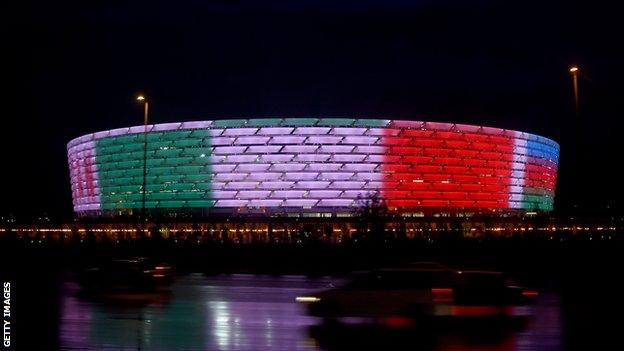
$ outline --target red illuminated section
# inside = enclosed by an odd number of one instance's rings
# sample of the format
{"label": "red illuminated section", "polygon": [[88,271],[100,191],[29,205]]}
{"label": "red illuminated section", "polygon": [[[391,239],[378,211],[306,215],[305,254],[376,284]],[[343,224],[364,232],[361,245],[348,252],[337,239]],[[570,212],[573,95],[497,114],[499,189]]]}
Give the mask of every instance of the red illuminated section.
{"label": "red illuminated section", "polygon": [[97,168],[94,162],[95,154],[94,149],[87,149],[70,155],[69,156],[70,176],[72,180],[72,190],[74,202],[74,206],[78,208],[87,204],[99,203],[99,195],[97,177],[96,179]]}
{"label": "red illuminated section", "polygon": [[419,128],[401,127],[401,121],[396,121],[387,129],[380,143],[387,148],[382,169],[384,176],[382,195],[389,208],[422,207],[490,208],[508,208],[509,204],[514,146],[514,139],[508,136],[456,130],[451,124],[436,124],[435,128],[428,129],[426,122]]}
{"label": "red illuminated section", "polygon": [[556,184],[557,176],[557,164],[551,161],[546,160],[534,157],[527,157],[526,172],[525,186],[532,188],[540,188],[546,190],[554,189]]}

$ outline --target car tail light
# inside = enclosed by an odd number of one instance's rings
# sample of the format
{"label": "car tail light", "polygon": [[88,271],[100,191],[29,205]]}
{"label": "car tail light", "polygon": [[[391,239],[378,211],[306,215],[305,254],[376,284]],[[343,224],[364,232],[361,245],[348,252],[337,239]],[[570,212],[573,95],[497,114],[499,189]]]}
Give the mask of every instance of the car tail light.
{"label": "car tail light", "polygon": [[383,318],[380,320],[381,324],[391,328],[404,328],[413,326],[415,321],[411,318],[394,316],[395,317],[387,317]]}
{"label": "car tail light", "polygon": [[497,306],[467,306],[461,305],[463,306],[452,306],[451,311],[452,315],[457,316],[479,316],[496,315],[500,314],[504,312],[504,308]]}
{"label": "car tail light", "polygon": [[453,300],[454,290],[451,288],[433,287],[435,288],[431,288],[432,300],[434,302],[452,302]]}

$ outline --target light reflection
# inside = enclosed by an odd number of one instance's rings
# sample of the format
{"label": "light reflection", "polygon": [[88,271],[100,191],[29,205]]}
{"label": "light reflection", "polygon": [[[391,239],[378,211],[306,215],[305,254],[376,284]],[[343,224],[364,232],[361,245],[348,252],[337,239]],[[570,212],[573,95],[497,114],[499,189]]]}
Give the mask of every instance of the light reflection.
{"label": "light reflection", "polygon": [[[319,324],[319,320],[305,315],[305,304],[294,303],[296,296],[314,294],[336,280],[326,278],[312,279],[300,276],[227,275],[210,277],[197,274],[177,278],[171,289],[171,297],[166,299],[152,297],[139,305],[134,304],[105,302],[78,296],[78,285],[67,282],[63,291],[59,340],[63,349],[130,350],[171,350],[176,349],[199,350],[318,350],[322,342],[310,337],[310,329]],[[533,315],[525,329],[505,331],[504,335],[484,345],[461,337],[446,335],[437,341],[436,350],[561,350],[561,319],[558,295],[547,292],[538,296]],[[428,349],[417,339],[409,339],[413,346]],[[489,332],[477,330],[480,337],[487,338]]]}
{"label": "light reflection", "polygon": [[216,338],[218,345],[221,349],[227,349],[229,345],[230,341],[230,327],[229,323],[230,319],[230,315],[228,309],[227,303],[223,301],[209,301],[208,304],[208,308],[212,310],[214,317],[213,328],[212,326],[213,331],[212,332]]}

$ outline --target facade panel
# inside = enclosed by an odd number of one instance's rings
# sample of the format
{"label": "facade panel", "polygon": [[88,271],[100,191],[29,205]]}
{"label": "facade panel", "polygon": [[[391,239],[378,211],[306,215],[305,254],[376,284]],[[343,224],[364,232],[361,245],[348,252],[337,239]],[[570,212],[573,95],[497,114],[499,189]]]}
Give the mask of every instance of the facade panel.
{"label": "facade panel", "polygon": [[71,140],[67,147],[74,210],[81,215],[129,213],[142,207],[144,194],[146,208],[172,212],[201,209],[205,213],[222,208],[239,213],[261,209],[263,213],[326,211],[332,208],[343,213],[362,204],[372,194],[378,194],[393,212],[486,212],[494,210],[525,211],[551,211],[553,206],[559,151],[559,145],[552,140],[532,134],[495,128],[445,123],[395,120],[332,118],[272,118],[185,122],[123,128],[90,134]]}

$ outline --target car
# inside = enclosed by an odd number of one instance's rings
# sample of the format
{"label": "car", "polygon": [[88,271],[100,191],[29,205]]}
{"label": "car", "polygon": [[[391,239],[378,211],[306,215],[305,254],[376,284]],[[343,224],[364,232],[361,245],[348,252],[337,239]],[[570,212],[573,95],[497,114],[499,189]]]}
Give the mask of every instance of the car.
{"label": "car", "polygon": [[159,287],[168,285],[172,279],[172,269],[170,265],[162,262],[157,262],[147,258],[141,257],[134,257],[134,258],[110,260],[96,266],[82,270],[78,275],[78,280],[84,291],[145,291],[154,290]]}
{"label": "car", "polygon": [[357,274],[353,280],[342,287],[320,292],[310,296],[301,296],[296,298],[297,302],[308,304],[308,310],[311,315],[325,318],[344,317],[383,317],[410,316],[425,313],[432,307],[431,301],[446,294],[452,286],[452,272],[445,269],[398,268],[400,269],[383,269]]}
{"label": "car", "polygon": [[298,296],[295,301],[307,304],[309,315],[330,319],[337,319],[347,317],[366,317],[375,320],[398,320],[395,318],[410,318],[418,320],[428,320],[439,317],[478,316],[522,314],[512,308],[521,307],[537,296],[537,292],[511,283],[500,272],[480,271],[458,271],[446,268],[433,269],[415,268],[398,268],[377,270],[358,274],[346,285],[307,296]]}
{"label": "car", "polygon": [[438,316],[471,317],[481,317],[490,316],[499,317],[503,316],[510,317],[523,317],[530,314],[529,304],[540,294],[535,290],[520,286],[507,277],[504,273],[497,271],[459,270],[454,275],[451,297],[447,302],[434,305],[434,315]]}

